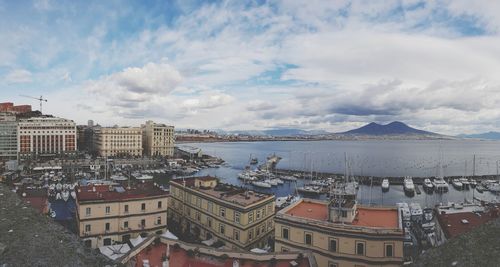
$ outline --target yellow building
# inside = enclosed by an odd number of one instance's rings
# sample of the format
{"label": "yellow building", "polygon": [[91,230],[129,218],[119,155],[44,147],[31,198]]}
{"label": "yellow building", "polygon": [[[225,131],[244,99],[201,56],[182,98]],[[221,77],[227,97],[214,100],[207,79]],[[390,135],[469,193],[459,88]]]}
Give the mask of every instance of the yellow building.
{"label": "yellow building", "polygon": [[181,232],[191,234],[200,239],[205,241],[204,243],[210,245],[217,241],[223,242],[226,248],[248,250],[254,248],[262,248],[267,245],[274,232],[275,196],[271,195],[248,191],[241,188],[219,183],[217,178],[211,177],[192,177],[190,178],[171,180],[170,185],[169,216]]}
{"label": "yellow building", "polygon": [[143,144],[144,154],[148,156],[167,156],[172,157],[174,153],[174,127],[163,124],[158,124],[151,121],[147,121],[146,124],[142,125]]}
{"label": "yellow building", "polygon": [[142,132],[141,128],[135,127],[100,127],[95,129],[95,144],[98,154],[103,157],[124,156],[142,156]]}
{"label": "yellow building", "polygon": [[160,233],[166,230],[167,225],[168,193],[151,183],[140,183],[131,188],[127,189],[120,186],[102,185],[91,185],[77,188],[77,220],[79,235],[84,241],[87,246],[94,248],[115,243],[126,242],[131,238],[137,237],[138,235],[145,236],[152,233]]}
{"label": "yellow building", "polygon": [[[275,221],[276,225],[275,236],[275,251],[294,251],[311,250],[315,256],[318,266],[332,267],[357,266],[399,266],[403,264],[404,257],[403,252],[404,233],[399,218],[397,208],[369,207],[358,206],[355,201],[346,200],[339,202],[329,202],[317,200],[303,199],[276,213]],[[342,203],[339,207],[338,203]]]}

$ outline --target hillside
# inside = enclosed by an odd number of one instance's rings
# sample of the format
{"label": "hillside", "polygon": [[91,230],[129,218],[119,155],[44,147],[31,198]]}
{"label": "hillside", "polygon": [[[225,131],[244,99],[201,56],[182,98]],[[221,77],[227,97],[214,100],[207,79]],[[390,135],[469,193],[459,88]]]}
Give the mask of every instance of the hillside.
{"label": "hillside", "polygon": [[459,137],[468,138],[480,139],[495,140],[500,140],[500,132],[494,132],[490,131],[490,132],[475,134],[464,134],[458,135]]}
{"label": "hillside", "polygon": [[440,135],[435,133],[434,133],[413,128],[401,122],[396,121],[385,125],[373,122],[359,128],[344,132],[338,134],[351,135],[372,135],[376,136],[385,135],[435,135]]}

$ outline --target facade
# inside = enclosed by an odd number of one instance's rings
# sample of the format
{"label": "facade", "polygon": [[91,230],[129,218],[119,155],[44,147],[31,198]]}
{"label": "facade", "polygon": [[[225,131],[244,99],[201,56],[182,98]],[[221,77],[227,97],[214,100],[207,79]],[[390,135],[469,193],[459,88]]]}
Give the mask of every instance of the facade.
{"label": "facade", "polygon": [[78,148],[80,151],[84,151],[91,154],[95,154],[96,150],[95,141],[95,127],[88,126],[84,125],[79,125],[78,127],[77,125],[78,139]]}
{"label": "facade", "polygon": [[17,124],[15,115],[11,113],[3,112],[0,115],[0,159],[12,159],[17,158],[17,153],[18,149],[17,144],[18,143],[17,136]]}
{"label": "facade", "polygon": [[143,143],[144,154],[148,156],[165,156],[172,157],[174,153],[174,127],[163,124],[158,124],[151,121],[147,121],[146,124],[142,125]]}
{"label": "facade", "polygon": [[274,232],[275,196],[251,191],[225,184],[220,184],[217,178],[206,176],[208,177],[193,177],[182,179],[170,180],[170,187],[171,197],[169,203],[169,216],[172,222],[171,229],[186,234],[190,234],[203,240],[205,244],[210,245],[217,241],[223,242],[226,248],[249,250],[253,248],[261,248],[267,245]]}
{"label": "facade", "polygon": [[138,156],[142,156],[142,137],[141,128],[133,127],[96,127],[94,131],[95,137],[95,144],[98,155],[104,157]]}
{"label": "facade", "polygon": [[94,248],[107,245],[111,245],[115,243],[127,242],[131,238],[135,238],[140,235],[145,236],[154,233],[161,233],[166,230],[167,222],[168,194],[152,183],[141,183],[132,188],[128,189],[119,186],[99,185],[92,185],[78,188],[77,193],[77,220],[79,235],[84,241],[87,246]]}
{"label": "facade", "polygon": [[303,199],[277,213],[275,220],[276,225],[275,234],[275,251],[294,251],[311,250],[315,256],[318,266],[332,267],[357,266],[402,266],[404,259],[403,251],[404,235],[397,208],[369,207],[358,206],[355,202],[343,201],[341,206],[324,201]]}
{"label": "facade", "polygon": [[77,148],[77,136],[76,125],[73,121],[61,118],[47,117],[34,117],[27,119],[21,119],[18,124],[18,137],[17,141],[18,145],[18,150],[20,157],[33,155],[42,156],[50,156],[75,153]]}

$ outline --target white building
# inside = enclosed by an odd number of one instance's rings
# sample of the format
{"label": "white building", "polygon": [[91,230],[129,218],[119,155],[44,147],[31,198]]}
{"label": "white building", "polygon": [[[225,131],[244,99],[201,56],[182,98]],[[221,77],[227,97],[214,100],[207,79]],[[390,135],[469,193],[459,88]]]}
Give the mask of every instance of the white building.
{"label": "white building", "polygon": [[143,142],[144,154],[148,156],[173,156],[174,152],[174,126],[168,126],[164,124],[158,124],[151,121],[147,121],[142,127]]}

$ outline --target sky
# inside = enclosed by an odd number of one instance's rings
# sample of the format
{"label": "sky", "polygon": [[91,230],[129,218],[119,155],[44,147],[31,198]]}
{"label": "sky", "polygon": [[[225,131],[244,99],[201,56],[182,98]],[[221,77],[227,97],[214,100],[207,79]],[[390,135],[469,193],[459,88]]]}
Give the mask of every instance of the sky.
{"label": "sky", "polygon": [[500,1],[481,0],[419,1],[410,0],[380,1],[297,1],[293,0],[273,1],[57,1],[53,0],[17,1],[0,0],[0,101],[31,105],[38,110],[38,102],[20,95],[41,96],[49,100],[43,107],[44,113],[71,119],[82,125],[90,119],[105,126],[118,125],[137,126],[149,119],[182,128],[244,130],[291,128],[340,132],[372,122],[386,123],[397,120],[421,129],[447,134],[474,133],[500,130]]}

